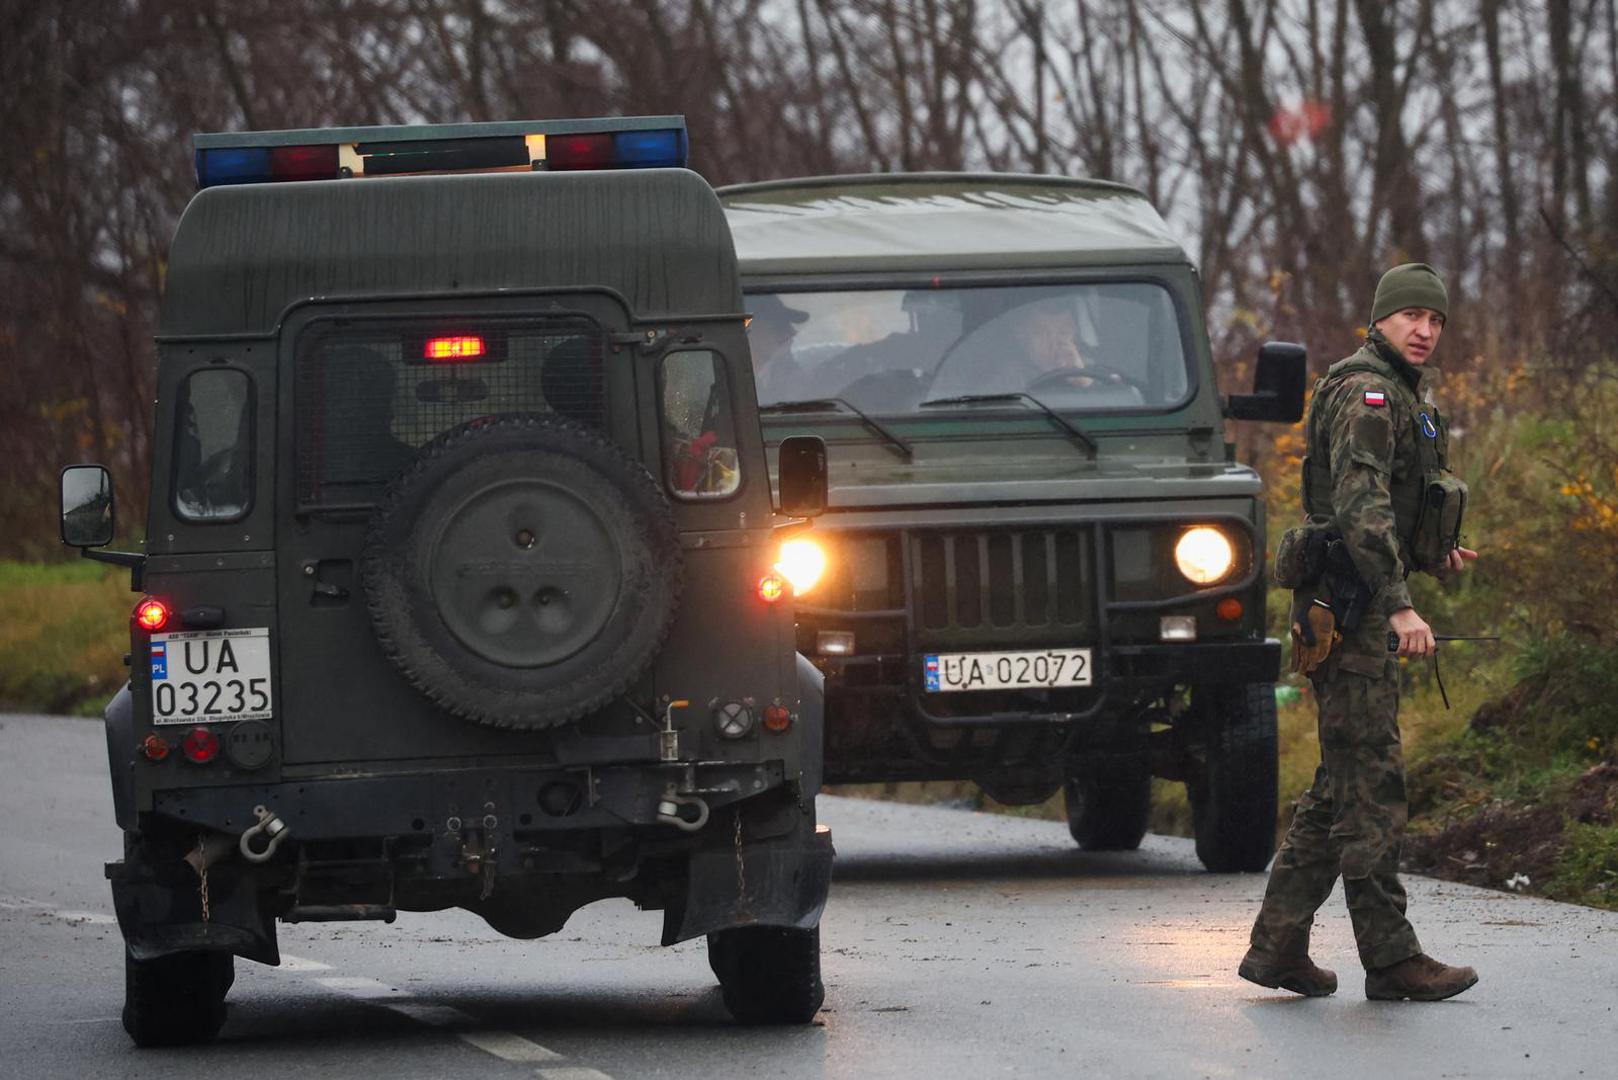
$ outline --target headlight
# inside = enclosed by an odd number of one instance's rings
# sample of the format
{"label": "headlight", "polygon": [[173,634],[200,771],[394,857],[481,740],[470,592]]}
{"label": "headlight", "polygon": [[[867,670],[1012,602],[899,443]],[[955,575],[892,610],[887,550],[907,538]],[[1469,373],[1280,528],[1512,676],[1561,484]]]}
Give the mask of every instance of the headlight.
{"label": "headlight", "polygon": [[1196,585],[1212,585],[1226,577],[1233,568],[1235,557],[1233,545],[1227,536],[1218,529],[1210,526],[1197,526],[1186,531],[1180,538],[1175,547],[1176,562],[1181,573]]}
{"label": "headlight", "polygon": [[825,570],[827,559],[823,550],[813,541],[802,537],[783,541],[778,560],[773,568],[790,582],[796,595],[804,595],[816,585]]}

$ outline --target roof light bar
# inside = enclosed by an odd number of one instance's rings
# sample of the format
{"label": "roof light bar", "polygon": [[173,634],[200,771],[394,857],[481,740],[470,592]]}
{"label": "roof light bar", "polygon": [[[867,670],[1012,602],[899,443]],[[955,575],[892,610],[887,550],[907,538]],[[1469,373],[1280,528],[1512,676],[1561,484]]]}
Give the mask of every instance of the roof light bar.
{"label": "roof light bar", "polygon": [[193,137],[198,188],[234,184],[352,178],[446,172],[611,169],[684,167],[688,159],[688,140],[683,116],[551,121],[481,123],[403,127],[343,128],[264,132],[199,134]]}

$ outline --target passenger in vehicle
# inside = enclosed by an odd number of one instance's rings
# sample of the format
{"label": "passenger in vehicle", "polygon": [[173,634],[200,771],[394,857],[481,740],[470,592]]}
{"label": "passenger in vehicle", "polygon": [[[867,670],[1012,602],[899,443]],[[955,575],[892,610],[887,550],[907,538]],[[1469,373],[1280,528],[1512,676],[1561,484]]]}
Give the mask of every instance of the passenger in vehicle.
{"label": "passenger in vehicle", "polygon": [[809,313],[788,306],[774,294],[754,294],[747,297],[747,309],[751,317],[746,326],[759,401],[765,403],[798,399],[816,394],[808,373],[793,355],[793,343],[798,326],[809,318]]}

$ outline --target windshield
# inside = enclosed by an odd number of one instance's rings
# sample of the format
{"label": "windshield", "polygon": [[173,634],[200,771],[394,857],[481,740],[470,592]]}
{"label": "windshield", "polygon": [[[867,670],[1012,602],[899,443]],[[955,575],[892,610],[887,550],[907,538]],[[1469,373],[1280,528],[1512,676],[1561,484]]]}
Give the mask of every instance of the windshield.
{"label": "windshield", "polygon": [[1168,290],[1147,281],[1058,285],[755,293],[747,295],[748,332],[761,405],[815,398],[840,397],[864,411],[890,415],[915,412],[924,402],[986,394],[1032,393],[1052,408],[1065,411],[1170,407],[1183,401],[1190,385],[1178,318]]}

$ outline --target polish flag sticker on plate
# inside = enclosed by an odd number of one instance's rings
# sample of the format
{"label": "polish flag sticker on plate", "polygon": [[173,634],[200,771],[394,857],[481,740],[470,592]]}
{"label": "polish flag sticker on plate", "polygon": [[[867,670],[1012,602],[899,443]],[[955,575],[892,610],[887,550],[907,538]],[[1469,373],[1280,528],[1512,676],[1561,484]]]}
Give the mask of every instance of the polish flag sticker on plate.
{"label": "polish flag sticker on plate", "polygon": [[1386,406],[1386,397],[1385,393],[1381,391],[1368,390],[1364,392],[1364,403],[1369,406],[1382,407]]}

